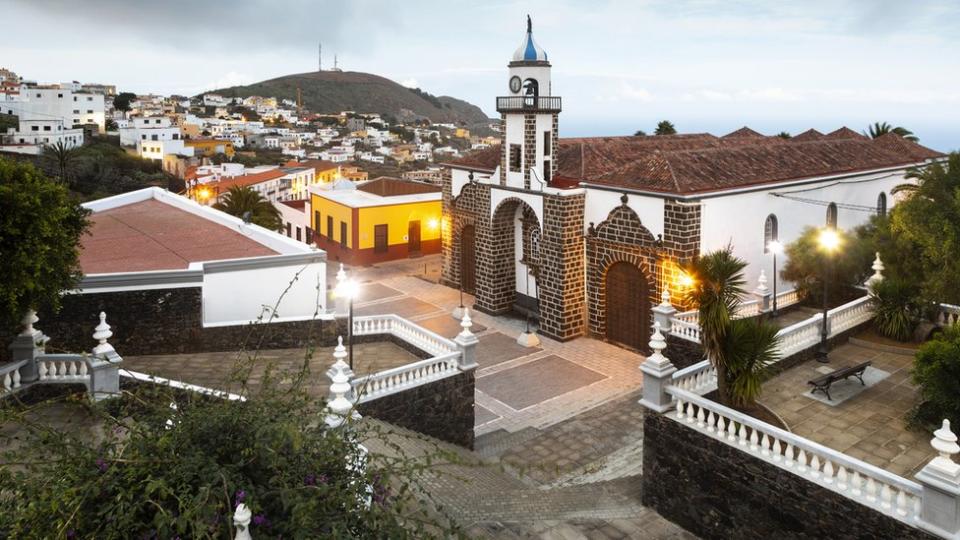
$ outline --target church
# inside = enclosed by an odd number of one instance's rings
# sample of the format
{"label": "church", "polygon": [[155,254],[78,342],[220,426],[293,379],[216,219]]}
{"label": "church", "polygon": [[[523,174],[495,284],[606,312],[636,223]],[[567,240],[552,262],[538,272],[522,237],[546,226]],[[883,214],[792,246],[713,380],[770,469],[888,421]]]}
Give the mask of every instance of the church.
{"label": "church", "polygon": [[[942,154],[891,133],[872,140],[846,127],[824,134],[812,129],[789,139],[767,136],[745,127],[725,135],[699,134],[558,138],[562,101],[551,85],[551,64],[545,50],[536,43],[528,17],[526,33],[508,65],[505,95],[495,98],[502,125],[502,143],[446,164],[442,189],[442,282],[475,295],[475,309],[494,315],[517,311],[535,313],[541,334],[562,341],[589,334],[640,351],[646,348],[652,323],[651,308],[659,303],[665,289],[676,303],[685,284],[681,266],[702,253],[732,245],[736,255],[749,263],[745,276],[751,289],[762,273],[774,280],[769,242],[790,243],[808,226],[832,225],[844,229],[855,227],[894,203],[890,189],[905,182],[908,169],[942,158]],[[781,291],[792,285],[780,282]]]}

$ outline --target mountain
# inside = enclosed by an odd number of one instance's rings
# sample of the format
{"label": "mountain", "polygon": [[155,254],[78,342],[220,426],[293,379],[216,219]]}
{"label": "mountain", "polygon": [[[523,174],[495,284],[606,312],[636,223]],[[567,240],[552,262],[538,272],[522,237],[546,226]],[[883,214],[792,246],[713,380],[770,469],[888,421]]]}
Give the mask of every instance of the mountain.
{"label": "mountain", "polygon": [[410,121],[420,118],[427,118],[433,122],[462,124],[473,127],[487,124],[490,120],[480,108],[465,101],[447,96],[434,96],[418,89],[407,88],[389,79],[369,73],[342,71],[323,71],[288,75],[244,86],[237,86],[210,91],[227,97],[246,97],[254,95],[296,100],[298,86],[301,91],[303,106],[312,112],[323,113],[336,113],[346,110],[361,112],[374,112],[395,117],[401,121]]}

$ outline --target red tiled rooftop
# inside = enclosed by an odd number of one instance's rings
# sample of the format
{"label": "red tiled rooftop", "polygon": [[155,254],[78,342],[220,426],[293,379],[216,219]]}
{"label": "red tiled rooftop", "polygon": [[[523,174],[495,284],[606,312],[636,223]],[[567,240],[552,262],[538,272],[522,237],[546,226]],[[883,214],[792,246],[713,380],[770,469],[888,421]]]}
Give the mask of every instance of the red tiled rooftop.
{"label": "red tiled rooftop", "polygon": [[92,214],[89,235],[82,236],[80,264],[84,274],[186,269],[191,262],[273,255],[277,252],[227,227],[155,200],[147,200]]}
{"label": "red tiled rooftop", "polygon": [[[763,135],[745,127],[719,138],[707,133],[661,136],[572,138],[559,140],[555,155],[557,171],[551,183],[554,187],[574,187],[580,182],[596,183],[664,193],[691,194],[784,181],[902,166],[910,166],[928,159],[943,157],[940,153],[891,133],[872,140],[847,128],[842,128],[825,135],[812,129],[790,139]],[[449,164],[464,169],[492,171],[501,163],[501,148],[497,145],[468,155]]]}

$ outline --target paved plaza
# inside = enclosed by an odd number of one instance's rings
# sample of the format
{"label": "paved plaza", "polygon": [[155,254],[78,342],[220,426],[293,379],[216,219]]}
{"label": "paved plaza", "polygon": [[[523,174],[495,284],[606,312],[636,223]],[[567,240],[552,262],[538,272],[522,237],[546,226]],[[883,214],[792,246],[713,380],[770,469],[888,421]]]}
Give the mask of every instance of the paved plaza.
{"label": "paved plaza", "polygon": [[[908,429],[905,416],[917,403],[917,391],[910,381],[910,371],[914,360],[913,353],[875,345],[862,341],[854,340],[831,351],[829,364],[821,364],[811,360],[787,370],[764,384],[761,402],[779,415],[795,433],[899,475],[909,478],[936,455],[929,443],[931,435],[928,431]],[[863,387],[855,377],[833,385],[831,392],[837,404],[830,404],[824,399],[814,399],[806,395],[810,388],[807,382],[831,370],[861,363],[871,360],[875,379],[866,378],[869,386]],[[845,386],[850,397],[842,401]]]}

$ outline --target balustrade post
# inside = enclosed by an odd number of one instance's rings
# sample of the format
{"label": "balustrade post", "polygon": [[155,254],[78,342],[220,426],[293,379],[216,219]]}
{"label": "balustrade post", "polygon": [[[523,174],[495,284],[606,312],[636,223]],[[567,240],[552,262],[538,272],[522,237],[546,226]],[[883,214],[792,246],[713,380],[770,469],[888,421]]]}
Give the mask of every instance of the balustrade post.
{"label": "balustrade post", "polygon": [[249,530],[252,518],[252,512],[244,503],[240,503],[237,507],[233,516],[233,523],[236,529],[234,540],[252,540],[252,538]]}
{"label": "balustrade post", "polygon": [[464,310],[463,316],[461,320],[461,326],[463,330],[456,336],[454,340],[460,350],[460,369],[463,371],[474,369],[478,366],[476,359],[476,347],[479,340],[470,330],[472,326],[472,321],[469,314],[469,310]]}
{"label": "balustrade post", "polygon": [[343,344],[343,337],[339,336],[337,345],[334,351],[333,355],[336,360],[326,374],[332,382],[330,386],[330,396],[326,409],[325,421],[330,428],[336,428],[344,424],[350,416],[354,406],[353,400],[347,397],[352,394],[352,386],[350,382],[354,375],[348,364],[344,360],[347,356],[347,352]]}
{"label": "balustrade post", "polygon": [[671,407],[672,397],[666,393],[666,388],[672,381],[672,374],[678,370],[662,353],[667,345],[659,322],[654,322],[654,333],[649,343],[653,353],[640,365],[640,369],[643,374],[642,397],[639,403],[644,406],[659,413],[663,413]]}
{"label": "balustrade post", "polygon": [[122,359],[107,341],[113,335],[110,325],[106,323],[106,314],[102,311],[99,315],[100,322],[95,329],[93,337],[98,343],[92,350],[92,356],[89,360],[90,374],[89,391],[93,400],[98,401],[108,398],[119,396],[120,392],[119,386],[120,382],[119,371]]}
{"label": "balustrade post", "polygon": [[960,465],[953,461],[953,456],[960,452],[960,447],[957,443],[957,436],[950,430],[950,421],[945,419],[940,429],[935,432],[930,444],[939,454],[917,473],[916,478],[922,485],[921,498],[920,527],[945,538],[960,538]]}
{"label": "balustrade post", "polygon": [[672,320],[677,311],[673,306],[671,302],[669,291],[665,284],[661,297],[661,303],[650,310],[653,312],[655,323],[659,323],[660,327],[664,333],[669,334],[672,328]]}
{"label": "balustrade post", "polygon": [[23,360],[27,360],[26,364],[19,368],[21,383],[28,383],[37,381],[39,377],[37,358],[45,352],[45,344],[50,339],[32,325],[39,321],[34,310],[28,310],[21,322],[24,329],[18,334],[9,348],[11,352],[11,358],[14,363]]}
{"label": "balustrade post", "polygon": [[871,293],[872,293],[874,285],[885,279],[882,273],[885,268],[883,263],[880,258],[879,252],[875,252],[875,261],[872,264],[871,269],[874,270],[874,274],[868,278],[864,284]]}
{"label": "balustrade post", "polygon": [[767,285],[767,278],[763,269],[761,269],[758,279],[758,284],[753,294],[758,302],[759,313],[765,313],[771,309],[772,299],[772,295]]}

